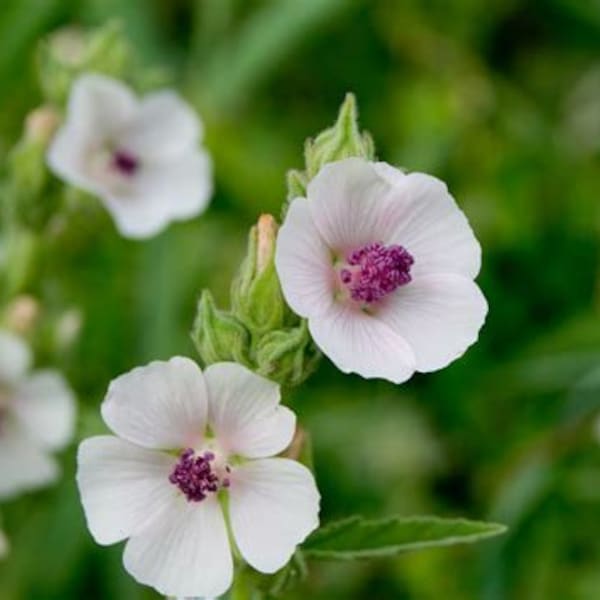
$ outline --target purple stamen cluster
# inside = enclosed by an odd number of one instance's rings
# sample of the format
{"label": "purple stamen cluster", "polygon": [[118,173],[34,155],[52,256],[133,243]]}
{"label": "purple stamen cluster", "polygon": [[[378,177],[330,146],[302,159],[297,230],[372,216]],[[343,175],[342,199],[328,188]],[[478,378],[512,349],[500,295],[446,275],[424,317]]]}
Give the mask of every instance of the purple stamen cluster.
{"label": "purple stamen cluster", "polygon": [[414,262],[414,258],[406,249],[399,245],[386,246],[381,243],[377,242],[368,244],[350,253],[346,258],[348,266],[340,270],[340,280],[348,288],[351,297],[354,301],[364,303],[374,303],[395,290],[411,281],[410,269]]}
{"label": "purple stamen cluster", "polygon": [[139,165],[139,162],[137,158],[128,152],[118,150],[114,152],[112,159],[112,167],[121,174],[128,177],[133,176],[138,169]]}
{"label": "purple stamen cluster", "polygon": [[[198,502],[204,500],[208,494],[217,492],[220,487],[228,487],[230,483],[228,478],[225,478],[221,481],[213,469],[212,463],[215,459],[214,453],[207,451],[202,454],[197,456],[192,448],[188,448],[182,452],[178,461],[169,477],[169,481],[180,489],[185,495],[188,501]],[[228,466],[226,471],[229,472]]]}

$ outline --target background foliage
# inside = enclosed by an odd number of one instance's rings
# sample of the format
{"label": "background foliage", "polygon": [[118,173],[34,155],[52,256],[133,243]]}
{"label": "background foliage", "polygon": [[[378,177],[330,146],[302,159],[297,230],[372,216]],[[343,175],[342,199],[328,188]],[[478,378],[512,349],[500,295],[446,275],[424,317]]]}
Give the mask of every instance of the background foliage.
{"label": "background foliage", "polygon": [[[492,306],[479,343],[448,370],[416,378],[402,387],[342,375],[326,362],[291,402],[313,434],[318,481],[324,497],[323,520],[361,512],[368,516],[427,513],[495,520],[511,526],[507,536],[477,545],[421,552],[372,562],[319,564],[294,598],[364,600],[592,600],[600,597],[600,450],[592,429],[600,397],[600,332],[598,288],[600,168],[600,6],[597,1],[443,0],[129,0],[4,0],[0,6],[0,153],[4,159],[20,135],[24,117],[39,101],[34,55],[39,37],[67,23],[94,27],[118,17],[145,67],[161,67],[156,78],[173,83],[195,104],[205,120],[207,141],[216,163],[217,192],[210,213],[143,243],[120,240],[107,216],[94,204],[44,256],[41,271],[28,288],[43,300],[43,315],[50,318],[71,307],[80,307],[85,319],[79,343],[56,358],[76,388],[81,403],[80,438],[99,429],[97,408],[110,378],[136,365],[175,354],[195,355],[188,336],[199,289],[210,286],[221,301],[243,252],[247,230],[262,211],[280,212],[287,168],[302,167],[303,140],[331,124],[346,90],[357,93],[363,126],[372,132],[381,158],[412,170],[424,170],[445,179],[475,228],[485,251],[480,283]],[[121,548],[96,548],[86,530],[74,483],[74,447],[63,456],[65,477],[58,487],[3,505],[3,521],[14,546],[10,558],[0,565],[0,597],[4,600],[64,600],[70,598],[151,599],[154,593],[135,584],[121,568]],[[50,361],[47,341],[50,333],[39,325],[39,364]]]}

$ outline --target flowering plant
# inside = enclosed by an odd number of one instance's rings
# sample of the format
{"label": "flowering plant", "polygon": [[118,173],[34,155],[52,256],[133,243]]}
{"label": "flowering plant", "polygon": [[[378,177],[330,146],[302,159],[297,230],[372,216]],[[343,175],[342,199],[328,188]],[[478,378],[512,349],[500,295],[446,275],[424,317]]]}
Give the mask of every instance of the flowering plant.
{"label": "flowering plant", "polygon": [[[280,598],[308,573],[310,562],[391,556],[411,550],[476,541],[504,532],[500,524],[428,516],[367,519],[357,515],[321,525],[317,470],[313,461],[310,433],[287,405],[292,392],[312,375],[325,355],[340,371],[401,384],[418,372],[438,371],[460,357],[477,339],[487,313],[487,303],[475,280],[481,266],[481,249],[467,219],[442,181],[423,173],[408,173],[376,159],[372,136],[359,130],[354,96],[347,95],[335,124],[305,144],[305,169],[287,173],[288,194],[280,221],[264,213],[249,233],[247,252],[231,285],[229,309],[219,308],[210,291],[202,290],[191,334],[203,368],[181,355],[135,368],[113,380],[101,406],[102,423],[79,444],[76,479],[88,527],[96,543],[108,545],[127,540],[123,556],[125,569],[134,579],[166,596],[180,598]],[[110,69],[85,68],[87,60],[77,53],[76,62],[62,71],[68,86],[46,91],[50,103],[29,116],[26,134],[16,151],[10,179],[16,200],[7,210],[4,258],[7,295],[10,299],[28,287],[47,238],[69,230],[64,214],[78,212],[94,195],[111,216],[121,237],[139,239],[156,236],[172,222],[192,219],[206,208],[212,192],[212,160],[200,144],[202,123],[190,106],[170,89],[139,96],[124,80],[123,63],[110,61]],[[74,400],[64,379],[53,371],[25,377],[30,355],[9,332],[0,338],[0,497],[51,482],[59,472],[49,453],[68,444],[73,430]],[[57,202],[38,214],[29,210],[49,188]],[[24,175],[34,164],[39,180],[35,193],[23,187]],[[7,546],[0,537],[0,555]]]}

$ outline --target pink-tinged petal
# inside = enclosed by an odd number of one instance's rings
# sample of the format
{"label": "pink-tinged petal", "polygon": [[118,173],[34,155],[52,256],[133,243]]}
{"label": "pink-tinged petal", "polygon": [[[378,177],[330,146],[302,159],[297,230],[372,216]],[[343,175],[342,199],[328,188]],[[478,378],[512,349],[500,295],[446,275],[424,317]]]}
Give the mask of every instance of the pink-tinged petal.
{"label": "pink-tinged petal", "polygon": [[83,441],[79,447],[77,481],[89,529],[97,543],[107,545],[115,543],[143,530],[161,515],[178,496],[177,490],[168,479],[174,463],[173,457],[154,450],[142,448],[112,436],[98,436]]}
{"label": "pink-tinged petal", "polygon": [[293,201],[289,207],[285,220],[278,234],[275,258],[276,267],[286,301],[296,313],[304,317],[318,315],[328,310],[333,300],[335,288],[332,254],[317,230],[310,213],[309,204],[306,199],[298,198]]}
{"label": "pink-tinged petal", "polygon": [[416,355],[416,367],[418,371],[427,372],[442,368],[463,354],[469,346],[477,340],[479,331],[485,320],[488,308],[486,300],[477,285],[470,279],[459,275],[449,274],[422,275],[390,296],[378,310],[377,316],[391,328],[408,341]]}
{"label": "pink-tinged petal", "polygon": [[309,329],[315,342],[327,357],[344,373],[356,373],[366,378],[383,378],[398,384],[410,379],[415,370],[415,356],[410,346],[402,336],[375,316],[358,309],[335,303],[329,312],[316,318],[309,319]]}
{"label": "pink-tinged petal", "polygon": [[203,375],[197,364],[188,358],[175,357],[167,362],[157,361],[143,367],[138,367],[114,380],[110,385],[107,396],[102,406],[102,415],[108,426],[118,435],[131,442],[148,448],[171,449],[180,449],[195,445],[203,439],[206,423],[208,408],[206,387]]}
{"label": "pink-tinged petal", "polygon": [[396,201],[396,195],[390,183],[376,171],[373,163],[357,158],[350,158],[336,162],[326,164],[308,186],[307,193],[311,215],[317,228],[329,247],[342,256],[349,252],[369,243],[386,241],[398,223],[404,209],[404,203]]}
{"label": "pink-tinged petal", "polygon": [[286,459],[275,458],[252,461],[234,470],[231,483],[229,508],[233,535],[243,557],[253,567],[262,573],[272,573],[283,567],[291,558],[296,548],[318,525],[320,496],[311,472],[298,462]]}
{"label": "pink-tinged petal", "polygon": [[205,375],[209,398],[209,424],[216,437],[220,447],[226,452],[252,458],[272,456],[281,452],[290,444],[294,434],[296,419],[294,413],[286,407],[280,405],[280,390],[277,384],[253,373],[245,367],[235,363],[216,363],[205,369]]}
{"label": "pink-tinged petal", "polygon": [[221,595],[231,586],[233,575],[233,564],[224,517],[216,495],[199,502],[189,502],[181,498],[153,525],[138,535],[134,535],[127,543],[124,556],[124,564],[127,571],[140,583],[152,586],[160,593],[167,596],[199,597],[212,597]]}
{"label": "pink-tinged petal", "polygon": [[457,273],[473,279],[478,274],[481,264],[481,248],[465,216],[449,193],[445,184],[434,177],[420,173],[412,173],[407,175],[385,163],[377,163],[376,168],[393,186],[398,203],[404,205],[405,209],[394,230],[384,241],[403,245],[413,256],[416,260],[412,270],[413,277],[427,273]]}
{"label": "pink-tinged petal", "polygon": [[144,160],[171,160],[181,158],[187,154],[195,152],[202,133],[202,125],[198,116],[189,104],[182,99],[178,94],[168,90],[164,90],[147,95],[141,100],[138,112],[119,135],[120,145],[128,151]]}
{"label": "pink-tinged petal", "polygon": [[31,438],[17,426],[9,421],[3,421],[0,436],[0,499],[10,498],[20,493],[43,487],[55,481],[59,474],[59,468],[54,459],[37,446]]}
{"label": "pink-tinged petal", "polygon": [[23,339],[7,331],[0,331],[0,383],[9,384],[14,384],[24,377],[31,365],[32,361],[31,351]]}
{"label": "pink-tinged petal", "polygon": [[49,449],[59,449],[67,445],[73,437],[76,407],[73,394],[64,378],[60,373],[52,371],[40,371],[27,378],[16,388],[13,409],[16,417],[22,427],[36,443]]}

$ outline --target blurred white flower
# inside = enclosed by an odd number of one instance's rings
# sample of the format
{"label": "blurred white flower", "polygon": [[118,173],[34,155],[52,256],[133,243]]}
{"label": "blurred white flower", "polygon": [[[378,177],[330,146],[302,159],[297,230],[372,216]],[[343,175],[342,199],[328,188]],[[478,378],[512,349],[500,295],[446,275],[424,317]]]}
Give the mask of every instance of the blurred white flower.
{"label": "blurred white flower", "polygon": [[7,538],[4,532],[0,529],[0,559],[4,558],[8,553],[9,549],[9,543]]}
{"label": "blurred white flower", "polygon": [[487,312],[487,302],[473,280],[480,270],[481,250],[465,217],[441,181],[421,173],[405,174],[385,163],[372,163],[356,157],[326,165],[308,185],[307,198],[297,198],[291,204],[277,241],[276,265],[286,300],[296,313],[307,319],[311,334],[322,351],[344,372],[355,372],[367,378],[385,378],[398,384],[410,378],[415,371],[426,372],[442,368],[461,355],[477,338]]}
{"label": "blurred white flower", "polygon": [[280,404],[279,386],[234,363],[217,363],[203,371],[190,359],[176,357],[167,362],[155,362],[125,374],[112,382],[102,408],[103,419],[117,436],[93,437],[81,443],[78,458],[78,483],[89,528],[98,544],[113,544],[129,537],[124,554],[124,567],[140,582],[152,586],[163,595],[182,597],[214,597],[222,595],[231,585],[233,573],[232,553],[221,501],[225,495],[232,536],[243,558],[260,572],[273,573],[288,563],[296,547],[318,524],[319,495],[311,472],[298,462],[274,457],[288,446],[295,431],[295,414]]}
{"label": "blurred white flower", "polygon": [[53,452],[66,446],[73,436],[75,413],[75,403],[72,393],[62,375],[50,370],[28,373],[31,362],[31,355],[28,346],[19,338],[8,332],[0,331],[0,498],[11,497],[23,491],[41,487],[54,481],[59,476],[59,466],[52,456]]}
{"label": "blurred white flower", "polygon": [[66,121],[57,133],[49,150],[48,161],[52,170],[66,181],[100,197],[111,214],[121,235],[132,238],[144,238],[157,234],[172,221],[187,220],[199,214],[208,204],[212,191],[212,166],[207,152],[198,145],[202,134],[201,122],[191,107],[172,91],[159,91],[138,99],[129,88],[119,81],[101,75],[85,74],[74,83],[69,100]]}

